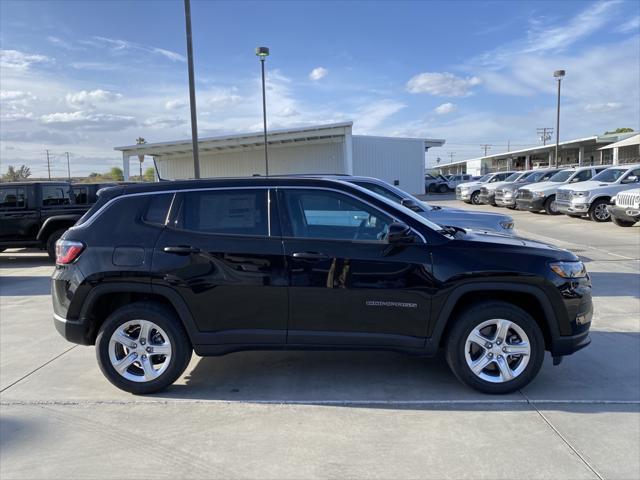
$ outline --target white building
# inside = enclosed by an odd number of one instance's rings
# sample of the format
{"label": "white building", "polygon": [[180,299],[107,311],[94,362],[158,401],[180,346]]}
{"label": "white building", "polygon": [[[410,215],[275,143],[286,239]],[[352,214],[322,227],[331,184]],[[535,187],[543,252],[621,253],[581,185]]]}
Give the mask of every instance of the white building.
{"label": "white building", "polygon": [[[352,135],[352,122],[341,123],[274,131],[268,132],[269,175],[306,173],[347,174],[376,177],[415,194],[424,193],[424,178],[425,152],[431,147],[444,145],[446,140]],[[265,175],[265,166],[263,133],[259,132],[198,139],[201,178]],[[131,156],[137,162],[139,155],[151,156],[155,159],[161,177],[168,179],[185,179],[194,177],[192,140],[184,140],[149,144],[114,147],[123,154],[123,168],[125,181],[129,179]]]}

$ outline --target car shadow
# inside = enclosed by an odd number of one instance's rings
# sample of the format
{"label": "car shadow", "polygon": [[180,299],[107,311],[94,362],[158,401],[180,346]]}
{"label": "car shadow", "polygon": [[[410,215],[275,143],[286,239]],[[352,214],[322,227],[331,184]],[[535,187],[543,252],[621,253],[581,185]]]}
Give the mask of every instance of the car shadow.
{"label": "car shadow", "polygon": [[30,296],[47,295],[51,294],[51,278],[48,276],[0,276],[0,297],[15,296]]}
{"label": "car shadow", "polygon": [[305,351],[263,351],[241,352],[220,357],[201,358],[191,363],[191,368],[185,372],[184,383],[175,384],[165,391],[151,396],[160,399],[175,399],[253,403],[293,404],[391,409],[449,410],[508,409],[521,410],[540,403],[554,409],[573,410],[579,405],[586,403],[590,412],[622,411],[640,411],[640,333],[593,331],[591,345],[572,356],[565,357],[561,365],[555,368],[548,353],[539,376],[522,391],[500,396],[481,394],[463,385],[454,377],[442,355],[429,359],[388,352]]}
{"label": "car shadow", "polygon": [[19,250],[11,250],[0,253],[0,269],[29,267],[38,266],[45,266],[54,264],[53,260],[50,259],[47,254],[35,249],[23,249]]}

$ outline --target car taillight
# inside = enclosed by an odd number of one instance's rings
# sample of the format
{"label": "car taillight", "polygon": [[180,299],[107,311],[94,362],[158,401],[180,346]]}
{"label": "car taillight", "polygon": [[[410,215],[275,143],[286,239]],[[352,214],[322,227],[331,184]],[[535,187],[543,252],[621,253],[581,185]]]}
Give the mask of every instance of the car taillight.
{"label": "car taillight", "polygon": [[69,264],[76,260],[84,248],[84,244],[80,242],[76,241],[64,240],[58,240],[56,243],[56,264],[62,265]]}

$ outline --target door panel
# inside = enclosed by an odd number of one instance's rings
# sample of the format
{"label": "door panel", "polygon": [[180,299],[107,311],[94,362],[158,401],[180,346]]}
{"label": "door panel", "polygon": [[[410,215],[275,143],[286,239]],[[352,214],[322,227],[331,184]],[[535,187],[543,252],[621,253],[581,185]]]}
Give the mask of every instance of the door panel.
{"label": "door panel", "polygon": [[388,226],[393,220],[390,216],[367,204],[347,195],[331,191],[296,189],[281,189],[279,199],[284,236],[284,252],[289,266],[290,278],[288,344],[325,344],[399,346],[422,346],[425,339],[433,285],[429,248],[423,243],[395,249],[383,240]]}
{"label": "door panel", "polygon": [[[154,283],[167,285],[178,291],[190,309],[199,330],[207,335],[207,343],[284,343],[286,338],[288,279],[281,239],[258,234],[266,223],[266,191],[259,192],[259,202],[264,205],[254,205],[250,198],[251,192],[239,194],[233,191],[221,193],[218,198],[211,192],[196,202],[183,201],[182,211],[203,208],[193,213],[192,218],[200,224],[189,224],[189,219],[176,221],[178,228],[166,227],[161,235],[154,251],[153,270],[157,274]],[[205,233],[184,228],[203,229],[220,233]],[[252,231],[255,235],[241,235],[240,231]],[[224,235],[225,230],[235,231],[234,235]]]}

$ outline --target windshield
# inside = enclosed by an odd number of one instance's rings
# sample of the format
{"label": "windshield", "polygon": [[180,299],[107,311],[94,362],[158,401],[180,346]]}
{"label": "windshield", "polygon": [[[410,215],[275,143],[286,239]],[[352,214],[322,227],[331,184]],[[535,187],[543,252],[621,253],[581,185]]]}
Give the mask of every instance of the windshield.
{"label": "windshield", "polygon": [[610,183],[616,182],[628,169],[622,168],[609,168],[600,173],[592,178],[593,181],[597,181],[601,182]]}
{"label": "windshield", "polygon": [[574,170],[564,170],[557,173],[551,177],[548,181],[551,182],[563,182],[569,179],[575,172]]}
{"label": "windshield", "polygon": [[488,182],[492,176],[494,174],[487,174],[476,180],[478,182]]}
{"label": "windshield", "polygon": [[505,182],[513,182],[517,180],[522,174],[521,172],[517,172],[508,176],[504,181]]}
{"label": "windshield", "polygon": [[399,189],[389,186],[371,182],[361,181],[353,181],[352,183],[367,189],[380,195],[396,203],[400,204],[405,199],[413,200],[422,211],[427,211],[426,204],[425,204],[415,197]]}

